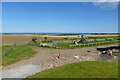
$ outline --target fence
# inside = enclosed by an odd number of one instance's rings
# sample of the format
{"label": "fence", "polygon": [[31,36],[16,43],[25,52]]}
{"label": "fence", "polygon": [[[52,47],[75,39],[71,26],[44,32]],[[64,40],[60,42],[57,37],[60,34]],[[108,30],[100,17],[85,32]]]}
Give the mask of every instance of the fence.
{"label": "fence", "polygon": [[16,42],[13,46],[12,44],[9,49],[4,52],[2,52],[2,56],[6,56],[8,54],[16,47]]}
{"label": "fence", "polygon": [[94,46],[98,46],[102,45],[109,44],[119,43],[120,41],[118,40],[114,41],[110,41],[102,42],[93,43],[83,44],[74,45],[70,45],[69,48],[73,48],[84,47]]}

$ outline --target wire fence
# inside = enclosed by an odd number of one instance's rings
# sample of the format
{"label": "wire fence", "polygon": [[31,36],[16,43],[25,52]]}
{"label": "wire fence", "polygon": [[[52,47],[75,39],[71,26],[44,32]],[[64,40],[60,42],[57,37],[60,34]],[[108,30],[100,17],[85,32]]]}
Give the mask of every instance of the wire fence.
{"label": "wire fence", "polygon": [[68,47],[72,49],[73,48],[85,47],[94,46],[98,46],[102,45],[111,44],[120,43],[120,40],[115,40],[117,41],[110,41],[100,42],[94,43],[82,44],[75,45],[71,45]]}
{"label": "wire fence", "polygon": [[6,56],[8,54],[16,47],[16,43],[12,45],[11,44],[10,48],[3,52],[2,51],[2,56]]}

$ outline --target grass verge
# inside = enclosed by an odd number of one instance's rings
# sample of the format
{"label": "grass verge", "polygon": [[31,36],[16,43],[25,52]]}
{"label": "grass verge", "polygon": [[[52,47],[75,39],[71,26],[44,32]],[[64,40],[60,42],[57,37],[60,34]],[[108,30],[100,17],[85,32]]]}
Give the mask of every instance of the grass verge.
{"label": "grass verge", "polygon": [[[32,57],[37,52],[31,48],[30,46],[27,46],[27,45],[20,45],[15,47],[12,51],[9,52],[7,55],[2,57],[2,65],[5,66],[16,62],[23,59],[29,58]],[[6,50],[8,48],[8,46],[2,46],[2,49],[4,53],[4,50]],[[2,54],[3,54],[3,53]]]}
{"label": "grass verge", "polygon": [[84,62],[79,62],[71,64],[64,65],[60,67],[49,69],[36,74],[31,76],[26,79],[29,80],[29,78],[118,78],[118,63],[116,62],[106,62],[90,61],[86,61]]}

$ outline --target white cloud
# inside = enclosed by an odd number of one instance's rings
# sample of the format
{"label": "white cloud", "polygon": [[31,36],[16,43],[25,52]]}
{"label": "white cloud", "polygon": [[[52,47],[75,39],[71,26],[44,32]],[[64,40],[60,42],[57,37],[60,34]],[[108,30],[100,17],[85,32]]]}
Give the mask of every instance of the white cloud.
{"label": "white cloud", "polygon": [[93,1],[100,2],[119,2],[120,0],[95,0]]}
{"label": "white cloud", "polygon": [[94,0],[96,1],[92,3],[96,6],[98,6],[103,9],[108,10],[116,9],[118,7],[118,3],[120,0]]}

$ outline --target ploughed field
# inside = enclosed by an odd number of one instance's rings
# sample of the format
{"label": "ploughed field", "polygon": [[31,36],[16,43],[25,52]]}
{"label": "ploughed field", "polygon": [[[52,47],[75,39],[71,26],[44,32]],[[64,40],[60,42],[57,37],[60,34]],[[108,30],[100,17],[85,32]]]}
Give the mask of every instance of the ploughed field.
{"label": "ploughed field", "polygon": [[15,43],[19,44],[26,43],[30,41],[32,41],[30,40],[34,37],[32,36],[19,35],[13,35],[15,36],[9,35],[3,35],[2,38],[2,44],[5,45],[10,45]]}
{"label": "ploughed field", "polygon": [[[39,39],[39,40],[43,40],[45,36],[46,37],[53,38],[58,38],[58,39],[62,38],[66,38],[68,36],[61,36],[47,35],[34,35],[30,34],[26,35],[28,34],[21,35],[23,34],[16,35],[18,34],[14,35],[16,34],[3,34],[2,37],[2,43],[3,45],[7,45],[16,43],[21,44],[22,43],[26,43],[32,40],[33,37],[35,37]],[[74,36],[69,36],[72,38],[78,37],[76,36],[78,35]]]}

